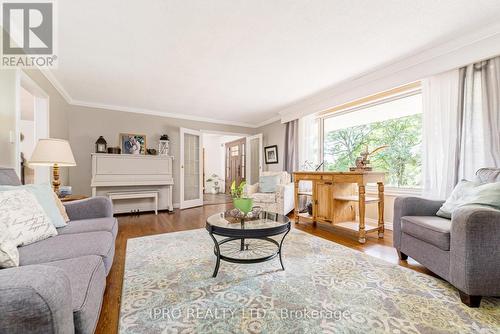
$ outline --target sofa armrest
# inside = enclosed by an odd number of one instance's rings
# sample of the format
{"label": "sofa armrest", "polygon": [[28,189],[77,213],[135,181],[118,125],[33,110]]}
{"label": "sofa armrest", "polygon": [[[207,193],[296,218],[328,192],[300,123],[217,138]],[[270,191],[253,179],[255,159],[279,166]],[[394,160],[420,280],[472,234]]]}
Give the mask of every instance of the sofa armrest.
{"label": "sofa armrest", "polygon": [[0,333],[74,333],[72,298],[71,289],[69,280],[62,269],[41,265],[31,265],[0,270]]}
{"label": "sofa armrest", "polygon": [[292,211],[294,207],[294,183],[290,183],[286,184],[279,184],[277,187],[277,195],[276,193],[278,203],[279,203],[282,210],[284,210],[281,212],[285,215]]}
{"label": "sofa armrest", "polygon": [[452,213],[452,221],[450,247],[450,282],[462,291],[470,295],[491,296],[500,296],[500,211],[489,207],[473,205],[461,207]]}
{"label": "sofa armrest", "polygon": [[405,216],[434,216],[445,201],[437,200],[430,200],[419,197],[397,197],[394,203],[393,226],[393,241],[395,249],[400,249],[401,231],[401,218]]}
{"label": "sofa armrest", "polygon": [[246,197],[250,197],[253,194],[258,192],[259,188],[259,183],[256,183],[252,185],[246,184],[244,189],[244,193]]}
{"label": "sofa armrest", "polygon": [[64,204],[68,215],[71,221],[72,220],[91,219],[96,218],[113,217],[113,208],[112,203],[110,199],[106,197],[99,196],[86,199],[69,202]]}

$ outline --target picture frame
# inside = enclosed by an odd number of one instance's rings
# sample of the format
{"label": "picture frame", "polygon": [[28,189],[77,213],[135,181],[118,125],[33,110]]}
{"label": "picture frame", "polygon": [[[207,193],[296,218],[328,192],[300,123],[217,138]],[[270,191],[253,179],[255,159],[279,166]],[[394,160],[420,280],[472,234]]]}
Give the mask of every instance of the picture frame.
{"label": "picture frame", "polygon": [[145,155],[147,146],[146,135],[140,134],[120,133],[119,138],[120,146],[122,154],[136,154]]}
{"label": "picture frame", "polygon": [[265,161],[266,164],[278,164],[278,149],[277,145],[270,145],[272,146],[268,146],[264,147],[264,151]]}

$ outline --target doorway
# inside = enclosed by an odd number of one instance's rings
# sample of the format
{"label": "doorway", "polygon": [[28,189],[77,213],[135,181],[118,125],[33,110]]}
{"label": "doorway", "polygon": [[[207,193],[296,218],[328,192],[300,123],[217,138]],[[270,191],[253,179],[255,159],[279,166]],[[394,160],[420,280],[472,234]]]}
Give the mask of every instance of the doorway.
{"label": "doorway", "polygon": [[203,205],[231,203],[230,187],[233,180],[238,184],[244,180],[252,184],[257,183],[262,169],[262,134],[250,136],[244,134],[206,130],[194,130],[180,128],[180,187],[181,195],[180,204],[181,209],[196,206]]}
{"label": "doorway", "polygon": [[237,186],[242,182],[246,180],[246,153],[245,149],[246,143],[246,138],[242,138],[225,144],[225,159],[226,163],[225,184],[225,193],[230,194],[231,185],[234,181]]}
{"label": "doorway", "polygon": [[49,99],[47,94],[25,73],[20,70],[17,82],[17,104],[18,106],[16,114],[16,151],[17,159],[16,168],[23,184],[41,184],[50,182],[50,168],[45,166],[30,166],[29,163],[33,151],[39,139],[45,138],[49,138]]}
{"label": "doorway", "polygon": [[242,138],[245,135],[230,133],[207,131],[203,131],[203,161],[204,199],[203,204],[206,205],[231,203],[232,199],[226,192],[226,181],[225,177],[226,173],[225,154],[225,144]]}

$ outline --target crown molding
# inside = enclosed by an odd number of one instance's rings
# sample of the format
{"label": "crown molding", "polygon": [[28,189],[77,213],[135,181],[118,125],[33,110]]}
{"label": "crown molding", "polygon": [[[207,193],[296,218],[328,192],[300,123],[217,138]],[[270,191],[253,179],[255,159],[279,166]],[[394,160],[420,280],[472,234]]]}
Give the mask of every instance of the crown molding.
{"label": "crown molding", "polygon": [[357,99],[412,82],[443,72],[461,67],[474,62],[493,57],[500,54],[500,23],[496,23],[470,33],[452,36],[444,42],[431,46],[406,57],[401,58],[336,84],[318,93],[294,103],[276,112],[281,115],[282,123],[308,115],[324,111],[331,108]]}
{"label": "crown molding", "polygon": [[55,88],[68,104],[72,104],[73,100],[69,94],[64,88],[61,84],[56,78],[50,70],[51,69],[37,67],[39,70],[52,85]]}
{"label": "crown molding", "polygon": [[163,117],[180,119],[203,122],[220,124],[236,126],[250,128],[257,128],[257,125],[243,122],[216,119],[205,117],[175,113],[161,111],[141,108],[130,107],[88,102],[84,101],[76,100],[72,100],[71,105],[76,106],[116,111],[134,113],[150,115]]}
{"label": "crown molding", "polygon": [[281,116],[279,115],[278,115],[260,123],[255,126],[255,128],[259,128],[264,126],[281,120]]}

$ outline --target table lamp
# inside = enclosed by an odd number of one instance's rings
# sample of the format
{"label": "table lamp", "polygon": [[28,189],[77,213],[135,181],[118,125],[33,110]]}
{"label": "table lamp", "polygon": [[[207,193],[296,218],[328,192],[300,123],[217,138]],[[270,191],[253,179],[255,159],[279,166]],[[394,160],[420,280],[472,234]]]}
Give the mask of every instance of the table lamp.
{"label": "table lamp", "polygon": [[76,162],[72,153],[70,145],[68,141],[60,139],[46,138],[48,139],[40,139],[37,144],[30,159],[29,164],[37,166],[53,166],[53,179],[52,183],[54,192],[58,194],[60,185],[59,176],[59,167],[76,166]]}

